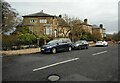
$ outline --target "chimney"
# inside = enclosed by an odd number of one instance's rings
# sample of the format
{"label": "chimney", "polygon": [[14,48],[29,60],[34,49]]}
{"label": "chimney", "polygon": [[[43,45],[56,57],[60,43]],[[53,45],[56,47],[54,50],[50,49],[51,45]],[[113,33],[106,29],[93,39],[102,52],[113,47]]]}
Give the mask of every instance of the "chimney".
{"label": "chimney", "polygon": [[103,28],[103,24],[99,24],[101,25],[98,27]]}
{"label": "chimney", "polygon": [[87,24],[88,19],[84,19],[84,23]]}
{"label": "chimney", "polygon": [[43,10],[39,11],[42,13],[43,13]]}
{"label": "chimney", "polygon": [[59,15],[60,18],[62,18],[62,15]]}

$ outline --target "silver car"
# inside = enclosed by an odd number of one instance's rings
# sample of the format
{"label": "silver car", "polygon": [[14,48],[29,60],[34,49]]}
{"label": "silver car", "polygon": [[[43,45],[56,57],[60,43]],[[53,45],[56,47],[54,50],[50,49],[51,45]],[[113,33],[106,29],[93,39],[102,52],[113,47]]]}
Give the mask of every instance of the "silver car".
{"label": "silver car", "polygon": [[88,49],[89,45],[87,41],[85,40],[78,40],[80,41],[76,41],[74,44],[74,49],[80,49],[78,50],[84,49]]}

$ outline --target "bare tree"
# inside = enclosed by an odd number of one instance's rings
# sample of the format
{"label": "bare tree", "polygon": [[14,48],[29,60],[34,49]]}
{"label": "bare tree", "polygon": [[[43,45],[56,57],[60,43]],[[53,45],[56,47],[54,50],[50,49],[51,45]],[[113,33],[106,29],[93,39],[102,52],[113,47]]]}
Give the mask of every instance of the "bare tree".
{"label": "bare tree", "polygon": [[68,31],[69,29],[72,36],[72,40],[74,40],[72,41],[80,39],[81,38],[83,33],[84,33],[84,30],[82,28],[82,24],[81,26],[82,22],[79,18],[71,17],[66,14],[65,15],[64,13],[63,18],[69,26],[69,27]]}
{"label": "bare tree", "polygon": [[97,32],[93,32],[93,35],[92,33],[93,40],[101,40],[102,38],[101,33]]}

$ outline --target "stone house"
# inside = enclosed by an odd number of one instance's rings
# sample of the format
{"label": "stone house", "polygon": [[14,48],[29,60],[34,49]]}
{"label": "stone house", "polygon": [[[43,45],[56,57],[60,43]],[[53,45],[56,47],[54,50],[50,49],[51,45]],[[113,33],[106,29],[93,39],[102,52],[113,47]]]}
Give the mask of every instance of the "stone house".
{"label": "stone house", "polygon": [[28,27],[30,31],[39,36],[42,35],[47,35],[52,36],[53,34],[53,29],[54,29],[56,24],[56,20],[55,16],[50,15],[45,13],[43,13],[43,11],[40,12],[28,15],[23,16],[23,25]]}
{"label": "stone house", "polygon": [[27,26],[31,32],[39,36],[44,35],[46,35],[50,37],[56,37],[63,36],[64,37],[63,33],[63,29],[64,29],[64,33],[66,32],[66,28],[65,28],[66,26],[65,22],[61,17],[61,15],[57,16],[47,14],[43,12],[43,10],[40,12],[36,13],[23,16],[23,26]]}
{"label": "stone house", "polygon": [[92,34],[92,25],[88,24],[88,19],[84,19],[84,22],[82,23],[81,24],[83,31],[84,29],[86,33],[87,32],[91,34]]}
{"label": "stone house", "polygon": [[[101,26],[93,25],[92,24],[93,29],[92,27],[92,32],[94,33],[100,33],[103,40],[106,36],[106,29],[102,27],[104,26],[101,24],[99,25]],[[98,34],[96,34],[96,35],[97,35]]]}

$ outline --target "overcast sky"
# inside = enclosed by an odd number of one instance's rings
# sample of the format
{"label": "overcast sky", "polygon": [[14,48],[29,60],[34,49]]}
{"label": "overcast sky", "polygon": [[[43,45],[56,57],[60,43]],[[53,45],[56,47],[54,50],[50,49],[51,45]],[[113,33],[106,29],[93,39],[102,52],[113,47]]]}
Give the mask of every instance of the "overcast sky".
{"label": "overcast sky", "polygon": [[67,14],[72,17],[77,17],[81,19],[82,21],[86,18],[88,18],[88,23],[90,24],[94,24],[98,25],[102,23],[106,29],[106,32],[109,33],[113,33],[118,31],[118,4],[119,0],[5,0],[11,4],[11,6],[17,10],[21,16],[24,15],[25,15],[38,12],[42,10],[46,13],[53,15],[66,14]]}

